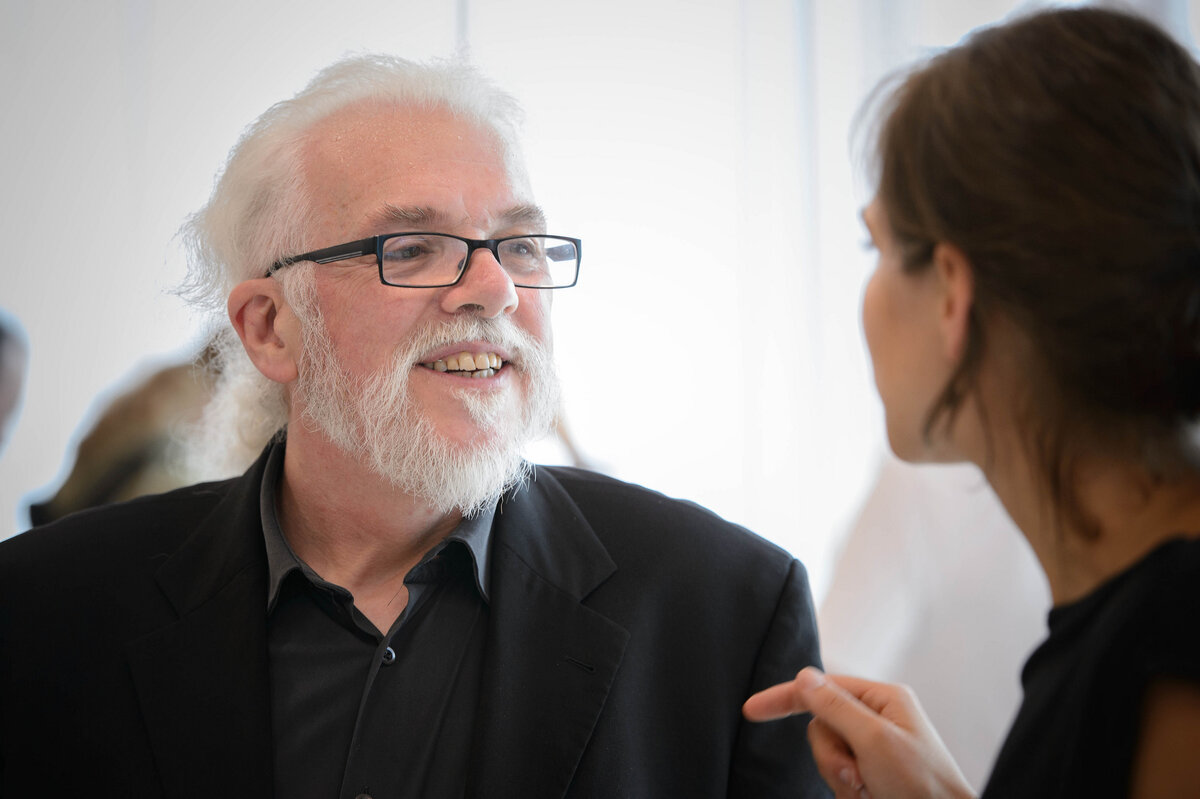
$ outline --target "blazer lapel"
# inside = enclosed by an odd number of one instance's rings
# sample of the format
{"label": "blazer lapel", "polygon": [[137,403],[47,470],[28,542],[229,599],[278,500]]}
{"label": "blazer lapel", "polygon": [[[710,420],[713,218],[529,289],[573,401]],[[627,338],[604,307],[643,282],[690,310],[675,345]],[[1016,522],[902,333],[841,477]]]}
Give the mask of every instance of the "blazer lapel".
{"label": "blazer lapel", "polygon": [[558,481],[541,469],[530,484],[507,499],[498,510],[492,543],[490,625],[476,726],[472,774],[468,781],[467,796],[491,799],[507,797],[563,797],[592,733],[623,655],[628,631],[584,605],[582,600],[615,571],[615,564]]}
{"label": "blazer lapel", "polygon": [[178,621],[128,644],[127,652],[143,715],[167,797],[268,797],[272,791],[272,754],[266,638],[266,564],[257,499],[265,461],[264,457],[238,481],[180,549],[170,556],[156,574],[161,588],[178,615]]}

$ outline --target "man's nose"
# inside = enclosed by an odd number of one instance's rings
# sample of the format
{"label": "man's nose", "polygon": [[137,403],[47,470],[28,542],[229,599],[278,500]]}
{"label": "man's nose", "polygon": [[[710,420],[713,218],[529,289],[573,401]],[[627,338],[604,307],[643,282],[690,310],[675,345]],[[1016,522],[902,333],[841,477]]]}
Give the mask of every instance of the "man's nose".
{"label": "man's nose", "polygon": [[489,319],[516,311],[519,302],[517,293],[512,279],[491,251],[485,247],[479,247],[469,254],[464,273],[458,283],[450,287],[443,296],[443,309],[449,313],[472,312]]}

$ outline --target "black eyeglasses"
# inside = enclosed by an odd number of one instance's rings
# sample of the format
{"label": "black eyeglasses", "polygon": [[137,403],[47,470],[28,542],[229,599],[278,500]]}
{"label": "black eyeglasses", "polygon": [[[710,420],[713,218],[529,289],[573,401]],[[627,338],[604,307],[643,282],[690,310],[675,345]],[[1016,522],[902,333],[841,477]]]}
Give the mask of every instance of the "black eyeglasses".
{"label": "black eyeglasses", "polygon": [[474,253],[480,249],[488,249],[512,279],[516,287],[543,289],[567,288],[576,285],[581,255],[581,240],[573,238],[538,234],[478,240],[440,233],[416,232],[382,235],[318,250],[283,259],[272,265],[266,276],[297,262],[310,261],[323,264],[375,254],[381,282],[391,287],[432,288],[452,286],[461,280]]}

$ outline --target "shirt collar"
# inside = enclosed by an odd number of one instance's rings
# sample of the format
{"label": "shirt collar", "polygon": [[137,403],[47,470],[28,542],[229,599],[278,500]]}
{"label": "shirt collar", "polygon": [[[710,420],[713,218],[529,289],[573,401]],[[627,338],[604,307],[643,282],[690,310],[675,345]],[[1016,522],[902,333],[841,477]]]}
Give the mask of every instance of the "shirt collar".
{"label": "shirt collar", "polygon": [[[276,510],[277,486],[282,474],[286,441],[275,441],[271,443],[260,489],[260,513],[268,566],[268,585],[267,612],[272,612],[285,578],[293,571],[301,571],[309,580],[324,585],[324,580],[294,553],[280,526]],[[476,587],[484,601],[489,601],[490,577],[491,531],[498,500],[477,514],[463,519],[454,530],[427,553],[413,571],[443,550],[450,540],[460,542],[470,555],[474,568]]]}

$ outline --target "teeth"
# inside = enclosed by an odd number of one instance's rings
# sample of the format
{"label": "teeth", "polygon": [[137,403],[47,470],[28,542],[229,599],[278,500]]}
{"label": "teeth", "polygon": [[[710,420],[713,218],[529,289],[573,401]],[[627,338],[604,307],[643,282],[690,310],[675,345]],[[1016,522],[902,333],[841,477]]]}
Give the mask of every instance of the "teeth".
{"label": "teeth", "polygon": [[496,353],[488,352],[482,352],[474,354],[464,351],[455,355],[422,364],[426,368],[440,372],[465,372],[476,378],[491,377],[503,366],[504,362]]}

